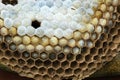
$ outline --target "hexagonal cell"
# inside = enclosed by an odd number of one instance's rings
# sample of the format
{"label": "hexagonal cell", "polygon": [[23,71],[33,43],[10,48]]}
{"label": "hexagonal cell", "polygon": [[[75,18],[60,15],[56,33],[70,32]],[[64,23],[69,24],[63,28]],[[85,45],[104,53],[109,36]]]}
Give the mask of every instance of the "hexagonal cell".
{"label": "hexagonal cell", "polygon": [[20,73],[22,70],[20,66],[16,65],[12,68],[15,72],[16,71]]}
{"label": "hexagonal cell", "polygon": [[10,43],[9,48],[11,51],[15,51],[17,48],[16,49],[17,45],[13,43]]}
{"label": "hexagonal cell", "polygon": [[34,67],[31,68],[31,72],[36,73],[38,73],[38,68],[34,66]]}
{"label": "hexagonal cell", "polygon": [[8,58],[11,58],[12,56],[12,52],[10,50],[6,50],[5,52],[5,56]]}
{"label": "hexagonal cell", "polygon": [[85,61],[84,60],[84,56],[83,56],[80,54],[79,53],[76,57],[76,61],[81,62]]}
{"label": "hexagonal cell", "polygon": [[34,76],[34,79],[37,80],[42,80],[42,76],[38,74]]}
{"label": "hexagonal cell", "polygon": [[26,51],[22,53],[22,56],[25,60],[26,59],[30,57],[30,53]]}
{"label": "hexagonal cell", "polygon": [[75,58],[74,54],[70,53],[68,55],[67,53],[67,57],[66,55],[68,61],[73,61],[75,59],[74,56]]}
{"label": "hexagonal cell", "polygon": [[92,55],[96,55],[98,50],[96,49],[98,48],[93,47],[95,48],[90,49],[90,54]]}
{"label": "hexagonal cell", "polygon": [[60,67],[60,61],[57,60],[53,62],[52,65],[55,69]]}
{"label": "hexagonal cell", "polygon": [[55,75],[56,71],[55,73],[55,69],[51,68],[49,68],[48,71],[48,73],[51,77]]}
{"label": "hexagonal cell", "polygon": [[27,65],[32,66],[34,66],[34,60],[30,59],[27,60]]}
{"label": "hexagonal cell", "polygon": [[39,74],[42,75],[46,74],[46,68],[42,67],[40,68],[39,69]]}
{"label": "hexagonal cell", "polygon": [[23,66],[22,69],[23,70],[26,72],[29,72],[30,71],[29,66],[25,65],[27,66]]}
{"label": "hexagonal cell", "polygon": [[61,63],[61,67],[65,69],[69,67],[69,62],[67,61],[65,61]]}
{"label": "hexagonal cell", "polygon": [[88,64],[85,62],[79,64],[80,69],[85,70],[87,68]]}
{"label": "hexagonal cell", "polygon": [[12,59],[9,59],[10,64],[12,65],[16,65],[17,61],[15,58],[10,58]]}
{"label": "hexagonal cell", "polygon": [[92,58],[93,56],[89,54],[90,55],[86,55],[85,57],[85,61],[88,63],[92,61]]}
{"label": "hexagonal cell", "polygon": [[13,56],[16,58],[20,58],[21,57],[21,53],[17,51],[15,51],[14,53],[13,51]]}
{"label": "hexagonal cell", "polygon": [[6,58],[2,57],[1,59],[1,63],[4,64],[8,64],[9,62],[10,61]]}
{"label": "hexagonal cell", "polygon": [[63,74],[64,73],[64,69],[62,68],[60,68],[55,71],[59,74]]}
{"label": "hexagonal cell", "polygon": [[91,68],[96,68],[97,66],[95,62],[92,62],[88,64],[88,68],[93,69]]}
{"label": "hexagonal cell", "polygon": [[7,43],[3,42],[0,44],[1,49],[5,50],[9,48],[8,47]]}
{"label": "hexagonal cell", "polygon": [[79,67],[77,62],[76,61],[72,61],[74,62],[71,62],[70,66],[71,68],[75,68]]}
{"label": "hexagonal cell", "polygon": [[45,62],[44,60],[44,67],[50,67],[52,63],[51,62],[50,60],[46,60]]}
{"label": "hexagonal cell", "polygon": [[8,4],[15,5],[18,3],[18,0],[2,0],[2,3],[6,5]]}
{"label": "hexagonal cell", "polygon": [[89,48],[85,47],[81,48],[81,55],[85,55],[84,56],[89,54]]}
{"label": "hexagonal cell", "polygon": [[57,59],[61,61],[64,60],[65,60],[65,54],[64,53],[60,53],[57,55]]}
{"label": "hexagonal cell", "polygon": [[44,60],[48,58],[48,54],[44,52],[40,53],[40,57],[43,61]]}
{"label": "hexagonal cell", "polygon": [[65,74],[68,75],[73,75],[73,70],[70,68],[69,68],[65,70]]}
{"label": "hexagonal cell", "polygon": [[38,52],[32,52],[31,55],[32,58],[35,59],[39,58],[39,56],[40,56]]}
{"label": "hexagonal cell", "polygon": [[81,72],[82,70],[79,68],[78,68],[74,70],[74,73],[77,77]]}
{"label": "hexagonal cell", "polygon": [[[22,59],[18,59],[18,64],[21,66],[25,65],[26,63],[27,62]],[[29,60],[28,63],[30,63]]]}
{"label": "hexagonal cell", "polygon": [[39,59],[35,61],[35,65],[38,67],[42,66],[43,64],[43,62]]}
{"label": "hexagonal cell", "polygon": [[55,60],[56,58],[56,53],[50,53],[49,56],[50,61],[51,60]]}
{"label": "hexagonal cell", "polygon": [[61,80],[59,76],[60,75],[56,75],[51,79],[56,80]]}
{"label": "hexagonal cell", "polygon": [[48,75],[44,75],[43,78],[43,79],[48,80],[50,80],[50,77]]}
{"label": "hexagonal cell", "polygon": [[12,36],[8,35],[6,36],[5,37],[5,42],[7,43],[11,43],[12,41]]}

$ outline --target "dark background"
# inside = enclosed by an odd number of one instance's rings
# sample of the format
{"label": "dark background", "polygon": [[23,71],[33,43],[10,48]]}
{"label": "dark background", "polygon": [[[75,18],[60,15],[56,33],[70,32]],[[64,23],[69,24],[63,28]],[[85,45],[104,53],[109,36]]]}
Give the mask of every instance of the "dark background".
{"label": "dark background", "polygon": [[[0,80],[34,80],[32,79],[27,78],[23,77],[20,77],[18,74],[14,73],[1,70],[0,71]],[[97,78],[93,78],[83,79],[86,80],[120,80],[120,76],[116,76],[112,77],[105,77]]]}

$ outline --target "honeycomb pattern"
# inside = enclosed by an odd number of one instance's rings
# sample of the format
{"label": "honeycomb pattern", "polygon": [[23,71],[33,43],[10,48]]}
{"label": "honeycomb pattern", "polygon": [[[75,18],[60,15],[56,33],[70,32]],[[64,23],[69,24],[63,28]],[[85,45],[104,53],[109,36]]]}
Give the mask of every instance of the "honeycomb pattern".
{"label": "honeycomb pattern", "polygon": [[[119,50],[120,52],[120,5],[116,6],[114,6],[114,13],[112,12],[110,12],[111,17],[110,18],[107,22],[107,25],[104,27],[103,28],[101,33],[94,32],[90,34],[92,39],[86,40],[86,45],[80,48],[77,46],[71,47],[68,42],[68,44],[60,46],[60,45],[51,46],[50,44],[45,44],[46,46],[44,49],[40,46],[29,44],[26,48],[26,45],[24,44],[14,43],[13,38],[15,35],[14,36],[10,34],[4,35],[0,34],[0,60],[1,64],[3,64],[7,66],[14,71],[15,71],[21,75],[22,76],[33,78],[36,80],[58,80],[67,79],[80,80],[90,76],[92,74],[97,70],[99,69],[105,64],[113,59],[113,56],[114,58]],[[112,9],[109,9],[111,5],[110,4],[107,11],[106,9],[106,12]],[[2,26],[0,26],[1,27],[0,29],[5,28]],[[104,17],[105,13],[101,16]],[[99,24],[95,26],[97,27]],[[47,40],[45,36],[46,42]],[[92,43],[94,44],[89,44]]]}

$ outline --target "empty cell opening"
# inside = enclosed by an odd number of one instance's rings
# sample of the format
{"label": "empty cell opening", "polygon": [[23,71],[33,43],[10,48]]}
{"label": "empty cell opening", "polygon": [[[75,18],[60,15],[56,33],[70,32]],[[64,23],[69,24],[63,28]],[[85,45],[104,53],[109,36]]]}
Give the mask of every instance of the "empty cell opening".
{"label": "empty cell opening", "polygon": [[5,50],[5,56],[9,57],[13,56],[12,55],[11,51],[7,50],[6,52]]}
{"label": "empty cell opening", "polygon": [[67,60],[70,61],[74,59],[74,55],[71,53],[67,55]]}
{"label": "empty cell opening", "polygon": [[104,31],[104,33],[109,33],[109,27],[107,26],[105,26]]}
{"label": "empty cell opening", "polygon": [[83,47],[82,49],[81,47],[81,54],[86,54],[88,52],[88,48],[87,47]]}
{"label": "empty cell opening", "polygon": [[81,69],[75,69],[74,72],[77,76],[78,75],[81,73]]}
{"label": "empty cell opening", "polygon": [[35,63],[35,65],[39,67],[40,66],[44,63],[40,60],[36,60]]}
{"label": "empty cell opening", "polygon": [[53,67],[57,68],[60,67],[60,62],[58,61],[54,61],[53,63]]}
{"label": "empty cell opening", "polygon": [[96,48],[92,48],[90,51],[90,54],[95,55],[97,51],[97,49]]}
{"label": "empty cell opening", "polygon": [[102,54],[103,53],[103,49],[99,49],[98,52],[98,54]]}
{"label": "empty cell opening", "polygon": [[15,5],[18,3],[18,0],[2,0],[2,3],[6,5],[8,4]]}
{"label": "empty cell opening", "polygon": [[110,34],[116,34],[117,33],[117,29],[113,28],[110,30]]}
{"label": "empty cell opening", "polygon": [[84,63],[80,63],[79,66],[81,69],[86,68],[87,64],[86,62],[82,62]]}
{"label": "empty cell opening", "polygon": [[102,42],[98,40],[95,44],[95,47],[100,48],[102,44],[99,44]]}
{"label": "empty cell opening", "polygon": [[56,59],[56,53],[50,53],[49,55],[49,59],[53,60]]}
{"label": "empty cell opening", "polygon": [[88,66],[90,68],[94,68],[95,67],[95,63],[93,62],[91,63],[89,63]]}
{"label": "empty cell opening", "polygon": [[42,80],[42,76],[38,74],[36,75],[35,76],[35,80]]}
{"label": "empty cell opening", "polygon": [[69,62],[67,61],[63,62],[62,62],[61,66],[64,68],[69,67]]}
{"label": "empty cell opening", "polygon": [[83,60],[83,56],[80,54],[79,53],[76,57],[77,62],[78,61],[82,61]]}
{"label": "empty cell opening", "polygon": [[92,56],[91,55],[87,55],[86,57],[85,55],[85,61],[89,62],[90,60],[91,62]]}
{"label": "empty cell opening", "polygon": [[102,34],[101,35],[99,39],[101,41],[107,40],[106,39],[106,37],[104,33]]}
{"label": "empty cell opening", "polygon": [[60,80],[59,76],[57,75],[56,74],[53,78],[53,80]]}
{"label": "empty cell opening", "polygon": [[5,49],[4,50],[8,48],[8,45],[7,44],[3,42],[2,44],[1,42],[1,49]]}
{"label": "empty cell opening", "polygon": [[31,25],[36,29],[40,27],[41,26],[41,22],[40,22],[36,20],[34,20],[34,22],[33,20]]}
{"label": "empty cell opening", "polygon": [[51,61],[48,60],[44,62],[44,66],[48,67],[51,66]]}
{"label": "empty cell opening", "polygon": [[58,74],[62,74],[64,71],[64,69],[60,68],[56,71]]}
{"label": "empty cell opening", "polygon": [[100,59],[99,55],[95,55],[97,56],[94,56],[94,60],[99,61]]}
{"label": "empty cell opening", "polygon": [[36,67],[33,67],[32,66],[31,71],[36,72],[37,72],[38,69]]}
{"label": "empty cell opening", "polygon": [[17,64],[17,63],[16,59],[12,58],[9,60],[11,64]]}
{"label": "empty cell opening", "polygon": [[25,71],[29,71],[29,67],[28,66],[24,66],[21,68]]}
{"label": "empty cell opening", "polygon": [[53,76],[55,74],[55,70],[53,68],[49,68],[51,69],[48,69],[48,74]]}
{"label": "empty cell opening", "polygon": [[18,72],[22,71],[21,70],[21,68],[17,65],[13,67],[14,70]]}
{"label": "empty cell opening", "polygon": [[[3,58],[0,60],[4,63],[8,63],[8,59],[4,58]],[[11,62],[11,61],[10,60],[10,62]]]}
{"label": "empty cell opening", "polygon": [[50,80],[50,77],[48,75],[44,75],[43,78],[43,79],[48,80]]}
{"label": "empty cell opening", "polygon": [[78,67],[78,63],[75,61],[71,63],[71,68],[75,68]]}
{"label": "empty cell opening", "polygon": [[39,70],[40,75],[41,74],[45,74],[46,73],[46,69],[43,67],[42,66]]}
{"label": "empty cell opening", "polygon": [[65,70],[66,75],[68,75],[72,74],[72,69],[70,68]]}
{"label": "empty cell opening", "polygon": [[65,57],[66,56],[62,53],[61,52],[58,56],[58,60],[60,60],[60,61],[64,59]]}
{"label": "empty cell opening", "polygon": [[30,66],[34,65],[34,61],[31,59],[30,58],[27,62],[28,65]]}
{"label": "empty cell opening", "polygon": [[19,65],[24,65],[25,63],[25,61],[21,59],[19,59],[18,62]]}
{"label": "empty cell opening", "polygon": [[22,53],[22,57],[25,58],[25,59],[30,57],[30,53],[26,51]]}
{"label": "empty cell opening", "polygon": [[21,57],[21,53],[17,52],[19,51],[14,51],[16,52],[13,52],[13,56],[17,58],[20,58]]}
{"label": "empty cell opening", "polygon": [[107,48],[108,47],[108,43],[106,42],[103,43],[103,48]]}

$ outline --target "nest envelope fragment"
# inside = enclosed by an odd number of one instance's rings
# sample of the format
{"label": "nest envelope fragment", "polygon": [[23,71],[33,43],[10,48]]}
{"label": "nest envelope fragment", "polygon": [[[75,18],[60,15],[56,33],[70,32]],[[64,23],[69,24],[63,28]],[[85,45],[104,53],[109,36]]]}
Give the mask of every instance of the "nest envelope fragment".
{"label": "nest envelope fragment", "polygon": [[120,4],[119,0],[84,0],[86,1],[78,0],[0,0],[0,63],[8,67],[12,70],[16,72],[20,75],[32,78],[36,80],[58,80],[67,79],[80,80],[90,76],[92,74],[114,58],[119,50],[120,40]]}

